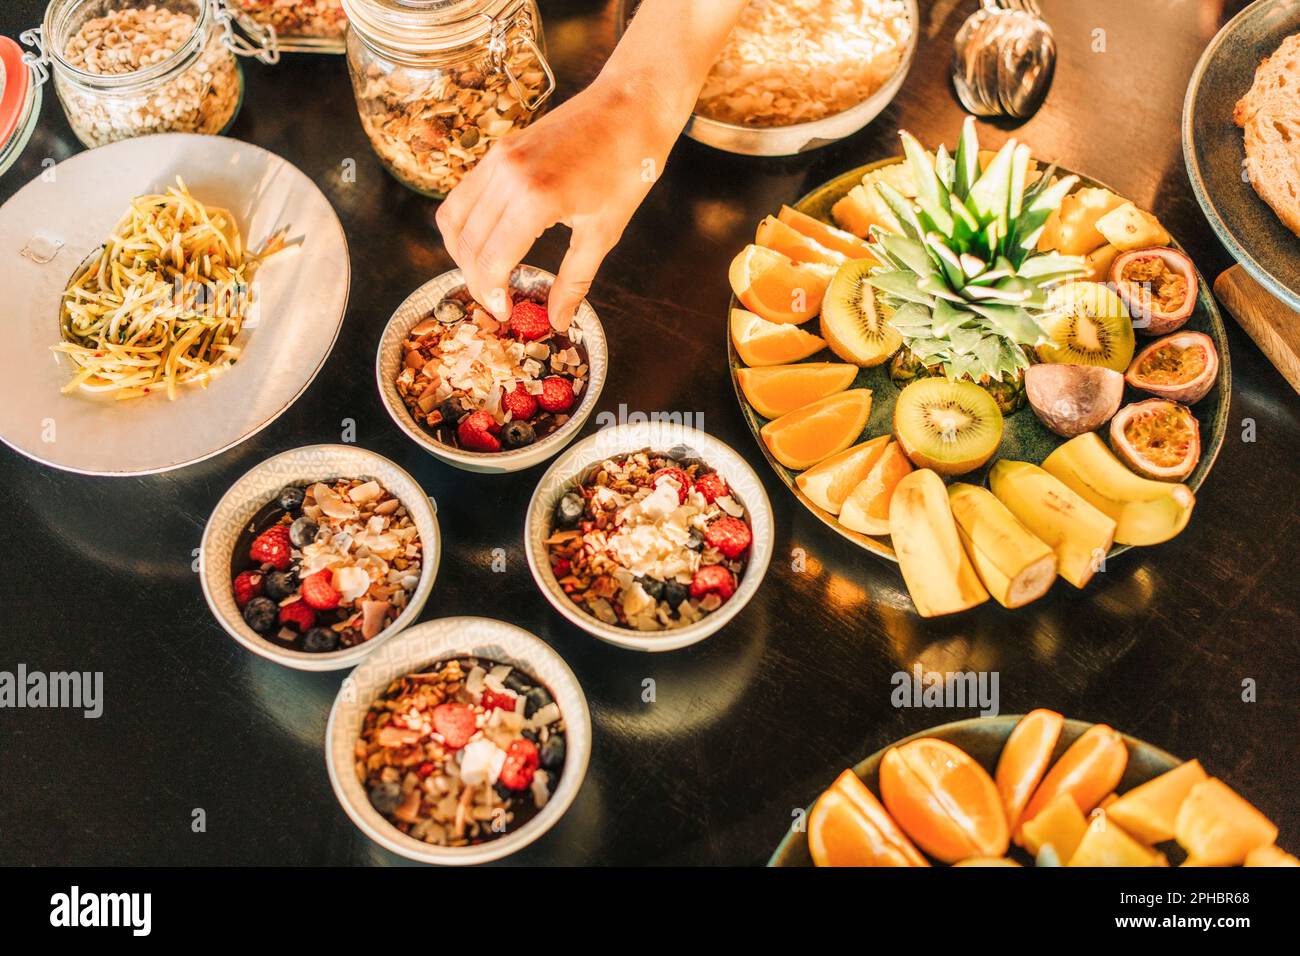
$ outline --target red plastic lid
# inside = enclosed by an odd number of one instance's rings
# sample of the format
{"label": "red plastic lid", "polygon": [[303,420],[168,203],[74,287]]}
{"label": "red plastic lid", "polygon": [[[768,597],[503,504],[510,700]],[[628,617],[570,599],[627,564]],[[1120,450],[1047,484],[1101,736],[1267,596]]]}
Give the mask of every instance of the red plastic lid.
{"label": "red plastic lid", "polygon": [[31,74],[23,60],[22,48],[9,37],[0,36],[0,62],[4,67],[3,83],[0,87],[0,148],[7,143],[16,130],[27,104],[31,89]]}

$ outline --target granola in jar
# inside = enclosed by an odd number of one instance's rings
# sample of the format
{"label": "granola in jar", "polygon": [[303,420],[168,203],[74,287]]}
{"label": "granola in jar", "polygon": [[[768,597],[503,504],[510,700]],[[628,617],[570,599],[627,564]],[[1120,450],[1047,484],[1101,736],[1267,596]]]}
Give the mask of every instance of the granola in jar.
{"label": "granola in jar", "polygon": [[373,479],[349,478],[286,486],[254,516],[238,539],[231,564],[233,595],[247,625],[274,643],[293,649],[322,653],[350,647],[371,639],[393,624],[406,607],[421,578],[423,551],[418,529],[403,503]]}
{"label": "granola in jar", "polygon": [[438,441],[463,450],[488,453],[528,446],[554,433],[568,421],[587,384],[589,365],[581,328],[572,324],[566,332],[552,327],[543,296],[516,291],[509,320],[500,324],[462,288],[442,299],[432,311],[412,328],[403,343],[404,361],[394,385],[412,417]]}
{"label": "granola in jar", "polygon": [[356,774],[372,805],[395,827],[415,839],[439,846],[470,846],[493,840],[526,824],[547,804],[562,774],[565,760],[565,727],[559,707],[545,686],[518,668],[471,656],[438,662],[394,680],[368,710],[354,750]]}
{"label": "granola in jar", "polygon": [[[221,133],[232,121],[242,98],[242,73],[205,0],[187,0],[170,6],[158,4],[118,7],[83,20],[63,41],[47,31],[53,50],[55,85],[71,127],[84,144],[93,147],[136,136],[162,132]],[[63,0],[62,9],[75,5],[80,0]]]}
{"label": "granola in jar", "polygon": [[347,37],[348,64],[361,123],[379,159],[397,179],[420,193],[439,198],[445,196],[496,142],[531,123],[554,88],[554,79],[543,52],[540,22],[533,0],[478,0],[467,7],[396,13],[388,0],[342,0],[350,25]]}
{"label": "granola in jar", "polygon": [[585,611],[606,624],[643,631],[668,630],[692,624],[718,609],[734,595],[747,561],[753,537],[744,506],[734,498],[725,479],[701,460],[646,449],[604,460],[591,467],[556,504],[552,533],[545,540],[552,571],[565,594]]}

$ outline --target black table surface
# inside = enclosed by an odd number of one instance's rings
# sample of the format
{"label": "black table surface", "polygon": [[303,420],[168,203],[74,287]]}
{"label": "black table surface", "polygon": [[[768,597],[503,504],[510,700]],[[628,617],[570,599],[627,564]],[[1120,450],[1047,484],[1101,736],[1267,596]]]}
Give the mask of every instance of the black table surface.
{"label": "black table surface", "polygon": [[[875,123],[846,140],[798,158],[760,159],[725,155],[684,139],[597,279],[590,298],[609,332],[611,372],[599,408],[691,413],[762,472],[776,515],[775,559],[755,600],[722,632],[692,648],[657,656],[600,644],[556,615],[531,579],[522,549],[523,509],[544,466],[505,477],[478,477],[436,462],[397,431],[382,407],[372,374],[378,335],[393,309],[419,284],[453,266],[434,227],[435,203],[402,188],[381,169],[362,134],[342,58],[287,54],[277,66],[246,65],[247,97],[229,135],[272,149],[300,167],[331,199],[349,236],[353,291],[342,333],[320,376],[285,415],[245,444],[203,463],[154,478],[94,479],[59,472],[0,451],[0,485],[19,505],[0,563],[6,601],[0,669],[103,671],[105,713],[91,721],[72,711],[0,709],[0,862],[15,864],[394,864],[402,861],[371,843],[348,821],[331,792],[322,755],[325,720],[344,673],[296,673],[246,652],[222,631],[205,604],[193,566],[205,520],[235,478],[270,455],[299,445],[340,440],[346,418],[355,420],[357,444],[396,460],[440,502],[445,555],[422,620],[454,615],[495,615],[535,632],[568,660],[590,698],[595,746],[583,789],[562,822],[512,861],[533,864],[762,864],[793,818],[840,770],[899,737],[975,713],[974,709],[895,709],[891,676],[904,670],[997,672],[1003,714],[1043,707],[1114,726],[1208,767],[1275,819],[1290,850],[1300,846],[1300,807],[1295,786],[1300,587],[1297,580],[1300,399],[1229,318],[1233,381],[1230,432],[1187,530],[1170,544],[1125,553],[1082,593],[1060,583],[1040,602],[1014,613],[989,604],[955,618],[926,621],[914,614],[897,569],[838,537],[803,509],[770,471],[742,419],[725,366],[726,266],[765,214],[843,169],[897,152],[896,129],[905,126],[927,143],[955,137],[963,114],[946,84],[951,37],[974,2],[923,2],[924,34],[906,86]],[[1044,0],[1060,46],[1059,69],[1046,107],[1017,130],[982,125],[986,144],[1017,134],[1040,154],[1108,182],[1161,217],[1210,278],[1230,264],[1195,203],[1180,154],[1179,119],[1186,83],[1202,48],[1241,3]],[[543,19],[562,98],[591,81],[615,41],[615,2],[542,0]],[[0,179],[0,200],[56,161],[81,149],[49,89],[37,131],[18,164]],[[11,0],[0,6],[0,33],[12,36],[40,21],[43,2]],[[554,271],[568,238],[558,229],[540,239],[527,261]],[[492,570],[493,549],[505,549],[505,572]],[[655,680],[654,702],[642,700],[645,679]]]}

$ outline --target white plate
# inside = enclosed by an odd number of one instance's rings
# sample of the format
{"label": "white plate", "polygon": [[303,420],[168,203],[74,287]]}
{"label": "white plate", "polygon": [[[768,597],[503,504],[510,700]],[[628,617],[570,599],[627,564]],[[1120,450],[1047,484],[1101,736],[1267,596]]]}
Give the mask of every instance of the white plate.
{"label": "white plate", "polygon": [[[586,697],[571,670],[556,652],[531,633],[504,621],[477,617],[450,617],[422,623],[401,633],[371,655],[344,681],[330,713],[325,736],[327,771],[335,793],[348,816],[373,842],[410,859],[433,864],[472,865],[506,857],[535,841],[558,821],[579,794],[591,753],[592,730]],[[354,770],[354,748],[370,705],[398,677],[439,661],[470,655],[517,667],[546,686],[558,705],[565,724],[566,759],[557,787],[547,804],[526,824],[489,842],[465,847],[439,847],[407,836],[387,821],[372,805]]]}
{"label": "white plate", "polygon": [[[5,300],[1,316],[0,377],[7,401],[0,403],[0,439],[26,456],[57,468],[94,475],[136,475],[162,472],[207,459],[254,435],[285,411],[309,385],[331,351],[345,312],[350,279],[349,257],[342,227],[328,200],[298,168],[264,149],[229,138],[177,133],[130,139],[74,155],[25,186],[0,208],[0,284]],[[179,174],[199,201],[232,210],[246,244],[255,249],[281,226],[302,242],[268,259],[255,276],[261,300],[260,322],[239,337],[245,349],[239,361],[206,388],[186,387],[170,402],[164,393],[124,402],[59,392],[72,374],[72,362],[49,349],[59,340],[59,306],[63,290],[76,267],[102,244],[135,196],[165,190]],[[41,251],[62,242],[53,260],[42,263],[21,252],[26,248]]]}

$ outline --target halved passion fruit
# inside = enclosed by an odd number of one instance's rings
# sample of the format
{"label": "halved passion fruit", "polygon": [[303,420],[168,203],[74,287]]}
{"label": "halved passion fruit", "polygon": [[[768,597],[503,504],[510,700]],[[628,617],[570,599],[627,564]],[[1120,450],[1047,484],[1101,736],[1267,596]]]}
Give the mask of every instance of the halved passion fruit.
{"label": "halved passion fruit", "polygon": [[1215,383],[1219,368],[1219,359],[1212,340],[1202,332],[1182,331],[1157,340],[1146,347],[1137,355],[1125,376],[1128,383],[1134,387],[1159,397],[1192,405],[1205,396]]}
{"label": "halved passion fruit", "polygon": [[1129,310],[1135,330],[1148,335],[1162,335],[1179,329],[1192,315],[1198,297],[1199,285],[1194,265],[1187,256],[1175,249],[1167,247],[1155,247],[1127,251],[1116,257],[1111,267],[1111,282]]}
{"label": "halved passion fruit", "polygon": [[1134,471],[1148,478],[1167,481],[1181,481],[1191,474],[1199,460],[1200,450],[1199,425],[1189,408],[1179,403],[1163,399],[1149,399],[1123,407],[1111,420],[1110,433],[1111,444],[1116,454]]}

